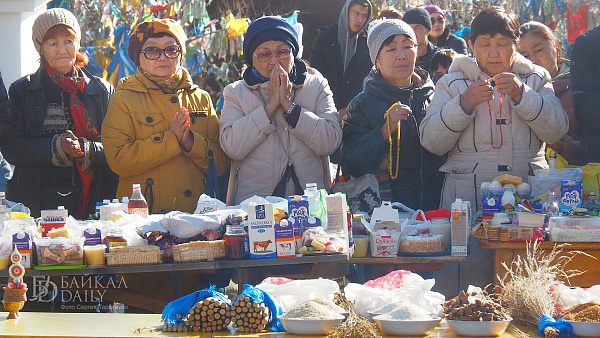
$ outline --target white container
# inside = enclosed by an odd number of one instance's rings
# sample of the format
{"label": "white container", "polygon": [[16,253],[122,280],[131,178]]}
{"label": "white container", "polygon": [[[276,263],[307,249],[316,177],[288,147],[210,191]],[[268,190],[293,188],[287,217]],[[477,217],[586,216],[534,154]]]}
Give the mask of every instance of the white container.
{"label": "white container", "polygon": [[513,189],[505,189],[504,193],[501,199],[502,211],[502,212],[506,212],[511,219],[513,217],[514,209],[516,205],[516,199],[512,190]]}
{"label": "white container", "polygon": [[277,257],[275,233],[275,226],[274,207],[272,203],[260,204],[250,203],[248,206],[248,228],[250,251],[250,259],[268,259]]}
{"label": "white container", "polygon": [[581,217],[558,216],[560,217],[550,217],[548,230],[550,241],[557,242],[600,242],[600,217],[597,216]]}
{"label": "white container", "polygon": [[494,213],[493,219],[491,221],[491,226],[497,226],[506,225],[510,225],[511,223],[511,221],[507,213],[506,213],[500,212],[502,213]]}
{"label": "white container", "polygon": [[377,316],[373,318],[383,333],[387,335],[398,336],[427,336],[434,330],[437,324],[441,321],[441,317],[434,317],[430,320],[416,321],[390,320],[386,320],[378,319],[378,316]]}
{"label": "white container", "polygon": [[291,319],[279,318],[285,329],[287,333],[295,335],[326,335],[344,320],[344,316],[340,314],[340,318],[338,319],[308,320],[310,319]]}
{"label": "white container", "polygon": [[445,250],[450,250],[452,242],[451,239],[451,224],[449,218],[440,217],[432,218],[429,232],[432,234],[436,234],[443,235],[445,244]]}
{"label": "white container", "polygon": [[450,320],[446,320],[449,326],[452,330],[457,336],[469,336],[490,337],[499,336],[503,334],[506,330],[510,323],[512,319],[511,320],[499,321],[470,321]]}
{"label": "white container", "polygon": [[524,212],[515,212],[515,224],[522,227],[544,227],[545,214],[541,214]]}
{"label": "white container", "polygon": [[582,337],[596,337],[600,336],[600,322],[587,322],[573,321],[569,321],[573,328],[573,332],[575,336]]}

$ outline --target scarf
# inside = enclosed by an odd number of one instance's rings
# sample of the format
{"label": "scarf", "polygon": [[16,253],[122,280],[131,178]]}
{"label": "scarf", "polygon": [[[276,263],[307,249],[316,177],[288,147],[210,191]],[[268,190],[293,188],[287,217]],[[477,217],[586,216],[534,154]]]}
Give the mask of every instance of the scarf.
{"label": "scarf", "polygon": [[[59,88],[70,94],[70,109],[75,125],[75,130],[74,132],[77,137],[82,137],[90,140],[97,141],[100,139],[100,135],[92,124],[88,111],[77,95],[78,92],[84,93],[86,78],[82,71],[77,68],[73,68],[72,75],[70,76],[63,75],[48,65],[46,65],[46,70],[51,80],[59,86]],[[81,179],[81,185],[80,198],[76,218],[80,219],[84,218],[85,209],[89,199],[91,182],[93,178],[93,173],[92,169],[82,170],[83,161],[74,160]]]}
{"label": "scarf", "polygon": [[[299,59],[295,59],[292,69],[288,75],[290,82],[295,85],[300,86],[304,83],[306,77],[307,69],[306,65],[303,61]],[[252,66],[251,68],[247,68],[244,72],[242,77],[248,86],[252,86],[270,81],[268,80],[270,79],[263,76]]]}
{"label": "scarf", "polygon": [[168,76],[160,77],[162,76],[156,76],[151,74],[140,67],[141,73],[157,86],[158,86],[161,91],[166,94],[174,94],[179,87],[183,79],[183,67],[178,67],[175,73]]}

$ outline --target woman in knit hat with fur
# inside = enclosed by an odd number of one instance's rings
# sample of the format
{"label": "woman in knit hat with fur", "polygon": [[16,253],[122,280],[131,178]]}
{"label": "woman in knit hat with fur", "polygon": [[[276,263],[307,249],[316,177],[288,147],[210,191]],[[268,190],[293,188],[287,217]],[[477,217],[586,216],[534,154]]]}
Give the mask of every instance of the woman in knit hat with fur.
{"label": "woman in knit hat with fur", "polygon": [[273,195],[284,197],[302,193],[306,183],[317,183],[318,188],[330,188],[329,156],[336,150],[341,140],[341,130],[331,91],[325,78],[298,59],[298,37],[291,25],[282,18],[267,16],[255,20],[249,25],[244,41],[244,57],[248,66],[243,75],[243,79],[229,85],[224,90],[224,103],[220,123],[220,144],[233,161],[231,171],[227,201],[228,205],[234,205],[254,195],[264,196]]}
{"label": "woman in knit hat with fur", "polygon": [[422,148],[419,142],[418,126],[425,116],[425,110],[433,94],[434,86],[427,72],[415,66],[417,57],[417,38],[412,28],[406,23],[397,19],[386,19],[373,21],[369,27],[367,40],[370,56],[375,67],[367,79],[363,91],[354,98],[349,105],[343,121],[343,136],[341,162],[345,171],[355,177],[367,174],[377,175],[382,200],[400,202],[414,209],[430,210],[438,208],[443,175],[437,172],[443,161],[443,157],[434,155]]}
{"label": "woman in knit hat with fur", "polygon": [[33,43],[40,56],[40,67],[36,73],[24,77],[14,82],[9,89],[9,106],[14,129],[11,137],[3,142],[2,149],[4,156],[15,168],[13,177],[7,184],[7,199],[21,203],[30,208],[32,216],[38,217],[42,209],[55,209],[60,205],[65,206],[69,213],[81,219],[87,219],[90,213],[95,212],[96,202],[114,196],[117,178],[108,167],[100,140],[102,123],[113,88],[110,84],[82,69],[88,60],[86,56],[78,52],[81,38],[80,27],[74,15],[66,9],[49,9],[36,18],[32,28]]}
{"label": "woman in knit hat with fur", "polygon": [[106,157],[110,166],[120,177],[117,194],[119,198],[132,195],[132,184],[140,184],[151,212],[163,210],[177,210],[192,213],[201,194],[205,193],[210,157],[214,159],[218,176],[228,168],[229,160],[219,146],[218,137],[218,120],[209,94],[193,83],[190,74],[180,65],[185,53],[186,36],[181,25],[170,19],[154,19],[137,25],[129,40],[128,53],[130,58],[138,67],[136,74],[120,80],[115,93],[111,99],[103,126],[104,132],[102,140],[106,150]]}

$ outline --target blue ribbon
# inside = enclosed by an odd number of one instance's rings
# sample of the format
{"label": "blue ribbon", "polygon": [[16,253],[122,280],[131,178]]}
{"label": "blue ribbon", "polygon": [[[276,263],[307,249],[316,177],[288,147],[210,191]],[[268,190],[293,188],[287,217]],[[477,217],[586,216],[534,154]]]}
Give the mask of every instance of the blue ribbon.
{"label": "blue ribbon", "polygon": [[556,320],[551,317],[543,314],[538,325],[538,331],[535,333],[540,336],[545,336],[544,330],[547,326],[551,326],[560,331],[558,337],[568,337],[573,336],[572,325],[566,320],[562,319]]}

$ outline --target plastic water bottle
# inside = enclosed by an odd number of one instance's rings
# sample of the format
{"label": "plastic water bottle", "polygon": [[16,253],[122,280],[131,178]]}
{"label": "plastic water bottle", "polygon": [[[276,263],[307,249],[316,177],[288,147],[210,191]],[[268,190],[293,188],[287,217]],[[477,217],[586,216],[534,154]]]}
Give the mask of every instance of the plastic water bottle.
{"label": "plastic water bottle", "polygon": [[5,222],[10,220],[11,218],[11,210],[6,206],[5,192],[0,192],[0,233],[3,233],[5,228]]}
{"label": "plastic water bottle", "polygon": [[318,208],[317,204],[318,198],[318,191],[317,184],[315,183],[307,183],[306,185],[305,194],[308,198],[309,206],[309,210],[310,216],[313,216],[318,217],[317,212]]}

